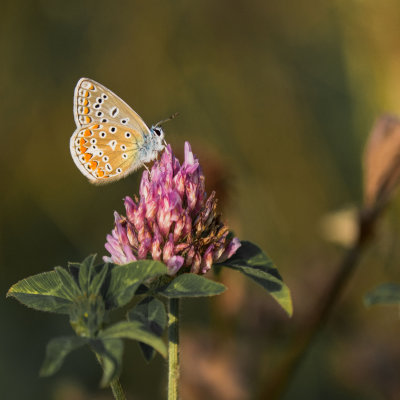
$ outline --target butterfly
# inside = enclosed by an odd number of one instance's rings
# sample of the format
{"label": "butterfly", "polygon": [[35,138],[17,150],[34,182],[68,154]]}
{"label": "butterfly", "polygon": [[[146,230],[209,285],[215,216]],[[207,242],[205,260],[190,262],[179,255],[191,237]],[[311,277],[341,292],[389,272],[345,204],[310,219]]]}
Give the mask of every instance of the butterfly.
{"label": "butterfly", "polygon": [[160,124],[175,117],[176,113],[168,119],[155,124],[149,129],[140,116],[113,92],[102,85],[88,78],[81,78],[76,85],[74,93],[73,112],[77,127],[70,140],[70,149],[73,160],[83,175],[88,178],[91,183],[102,184],[118,180],[157,158],[159,152],[163,150],[165,146],[164,133]]}

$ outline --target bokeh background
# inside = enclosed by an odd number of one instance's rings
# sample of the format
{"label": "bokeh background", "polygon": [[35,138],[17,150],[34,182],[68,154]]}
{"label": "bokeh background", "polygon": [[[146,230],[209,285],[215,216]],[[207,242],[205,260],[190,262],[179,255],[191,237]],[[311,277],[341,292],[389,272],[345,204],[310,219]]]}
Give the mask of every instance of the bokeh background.
{"label": "bokeh background", "polygon": [[[44,379],[37,377],[48,339],[71,332],[65,317],[31,311],[12,300],[4,300],[7,289],[19,279],[83,258],[90,253],[105,254],[105,236],[112,228],[114,210],[123,211],[122,197],[137,193],[140,172],[110,186],[92,187],[76,168],[69,154],[69,139],[74,129],[72,97],[75,84],[81,76],[92,77],[117,93],[151,125],[177,111],[181,116],[165,126],[167,139],[181,155],[184,141],[189,139],[205,170],[209,190],[216,189],[225,220],[240,237],[256,242],[274,259],[293,294],[295,314],[290,320],[262,289],[229,270],[220,277],[230,290],[218,299],[188,301],[183,306],[182,347],[182,399],[240,400],[263,398],[274,372],[298,332],[305,327],[335,271],[352,233],[352,210],[362,199],[362,149],[374,119],[384,111],[400,113],[400,4],[397,0],[265,1],[259,0],[145,1],[122,1],[2,0],[0,18],[0,161],[2,184],[0,200],[0,286],[3,299],[0,303],[0,398],[8,400],[77,400],[112,399],[109,391],[97,389],[101,372],[89,350],[72,354],[55,377]],[[365,254],[332,317],[288,387],[284,399],[400,399],[400,325],[397,307],[364,308],[362,295],[382,281],[399,281],[400,231],[399,201],[393,203],[381,222],[376,239]],[[159,357],[147,366],[134,342],[127,345],[121,379],[130,399],[163,399],[166,391],[166,364]],[[351,211],[340,214],[338,225],[328,216],[343,208]]]}

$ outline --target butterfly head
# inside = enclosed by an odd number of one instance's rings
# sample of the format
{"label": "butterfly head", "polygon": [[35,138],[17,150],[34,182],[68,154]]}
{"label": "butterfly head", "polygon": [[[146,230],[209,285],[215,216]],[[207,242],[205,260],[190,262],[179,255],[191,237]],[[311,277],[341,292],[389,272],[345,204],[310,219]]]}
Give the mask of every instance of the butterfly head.
{"label": "butterfly head", "polygon": [[159,151],[163,150],[166,145],[167,147],[167,144],[164,138],[164,132],[161,125],[164,123],[169,121],[173,119],[177,116],[179,115],[179,113],[175,113],[168,118],[160,121],[151,127],[151,133],[152,131],[154,137],[153,140],[156,145],[156,150]]}
{"label": "butterfly head", "polygon": [[161,126],[158,126],[156,125],[151,127],[151,131],[153,134],[153,138],[154,148],[156,151],[160,151],[163,150],[165,141],[164,138],[164,132]]}

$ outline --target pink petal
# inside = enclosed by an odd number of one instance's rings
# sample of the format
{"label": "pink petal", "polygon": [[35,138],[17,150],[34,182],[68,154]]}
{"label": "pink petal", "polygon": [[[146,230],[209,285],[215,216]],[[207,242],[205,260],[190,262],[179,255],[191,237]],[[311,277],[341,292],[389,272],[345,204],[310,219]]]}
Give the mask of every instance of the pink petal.
{"label": "pink petal", "polygon": [[192,153],[190,144],[186,141],[184,145],[184,164],[189,165],[193,165],[195,162],[193,153]]}
{"label": "pink petal", "polygon": [[222,262],[228,259],[234,255],[241,245],[241,244],[238,238],[236,237],[234,237],[231,241],[228,246],[224,252],[218,260],[215,261],[220,262]]}
{"label": "pink petal", "polygon": [[168,260],[167,265],[169,271],[168,272],[169,275],[173,275],[177,273],[182,266],[184,262],[184,258],[181,256],[177,256],[175,255]]}
{"label": "pink petal", "polygon": [[174,257],[174,245],[173,236],[174,235],[170,234],[168,240],[164,246],[163,251],[163,260],[166,264],[173,255]]}

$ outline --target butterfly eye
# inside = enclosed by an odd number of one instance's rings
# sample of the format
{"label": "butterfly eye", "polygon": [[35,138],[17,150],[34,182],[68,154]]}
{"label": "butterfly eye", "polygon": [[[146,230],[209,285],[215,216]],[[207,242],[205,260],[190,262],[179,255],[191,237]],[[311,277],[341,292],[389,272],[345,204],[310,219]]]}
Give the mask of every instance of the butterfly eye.
{"label": "butterfly eye", "polygon": [[161,129],[156,127],[157,128],[153,128],[154,133],[158,136],[160,137],[161,135],[161,131],[162,133]]}

